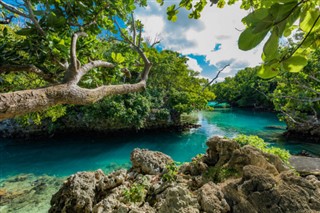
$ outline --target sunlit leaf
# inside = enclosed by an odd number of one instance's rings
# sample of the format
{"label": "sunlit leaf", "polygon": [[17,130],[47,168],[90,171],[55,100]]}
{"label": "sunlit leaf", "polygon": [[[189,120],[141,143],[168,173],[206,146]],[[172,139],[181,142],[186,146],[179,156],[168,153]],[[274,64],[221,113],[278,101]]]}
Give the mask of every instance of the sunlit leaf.
{"label": "sunlit leaf", "polygon": [[241,50],[249,50],[255,47],[264,39],[268,32],[268,30],[263,31],[259,33],[253,33],[253,29],[251,26],[241,33],[241,34],[238,41],[238,45]]}
{"label": "sunlit leaf", "polygon": [[[303,19],[300,23],[300,29],[304,31],[305,32],[309,32],[311,29],[313,25],[313,31],[319,30],[320,28],[320,22],[319,18],[320,14],[319,10],[313,10],[311,11],[307,11]],[[314,22],[318,21],[317,22],[317,23]]]}
{"label": "sunlit leaf", "polygon": [[258,76],[264,79],[267,79],[272,78],[278,75],[278,74],[280,70],[280,69],[277,65],[273,64],[274,65],[262,65],[259,70],[258,72]]}
{"label": "sunlit leaf", "polygon": [[283,62],[283,67],[286,71],[293,72],[298,72],[302,70],[307,64],[308,63],[306,57],[302,55],[295,55],[291,57]]}

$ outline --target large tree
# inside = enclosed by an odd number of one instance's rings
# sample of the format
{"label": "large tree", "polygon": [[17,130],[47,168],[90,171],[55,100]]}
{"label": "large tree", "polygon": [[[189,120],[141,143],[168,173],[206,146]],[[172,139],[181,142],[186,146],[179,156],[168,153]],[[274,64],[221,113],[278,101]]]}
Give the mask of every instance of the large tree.
{"label": "large tree", "polygon": [[[90,0],[81,1],[33,0],[25,0],[21,1],[0,1],[0,14],[2,18],[0,21],[2,32],[0,39],[0,73],[33,73],[42,78],[47,83],[41,84],[41,88],[28,88],[24,90],[14,91],[10,90],[0,93],[0,120],[10,118],[32,112],[43,110],[49,107],[61,104],[78,104],[83,105],[95,102],[107,96],[142,91],[146,86],[148,75],[152,65],[143,51],[141,35],[142,29],[141,23],[134,21],[132,13],[138,3],[144,7],[147,1],[121,0],[114,1]],[[99,55],[95,53],[98,48],[106,44],[105,38],[110,34],[115,35],[114,40],[120,40],[126,43],[139,54],[142,65],[140,76],[136,83],[131,84],[103,85],[93,88],[86,88],[79,86],[82,78],[92,70],[103,69],[113,69],[123,62],[123,55],[113,52]],[[124,73],[130,74],[128,68],[122,65],[117,68]],[[120,29],[126,25],[131,25],[130,31]],[[103,60],[109,58],[110,54],[113,62]],[[76,42],[82,37],[81,42]]]}

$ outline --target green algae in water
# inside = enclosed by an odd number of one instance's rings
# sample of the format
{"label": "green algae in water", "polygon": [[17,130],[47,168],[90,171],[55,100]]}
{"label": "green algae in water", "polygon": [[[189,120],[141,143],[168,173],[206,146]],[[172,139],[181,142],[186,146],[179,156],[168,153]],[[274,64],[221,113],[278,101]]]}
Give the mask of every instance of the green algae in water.
{"label": "green algae in water", "polygon": [[10,177],[10,178],[0,180],[0,213],[45,213],[49,211],[50,205],[50,200],[52,195],[58,191],[62,184],[64,179],[51,176],[37,176],[30,174],[21,174],[19,175]]}

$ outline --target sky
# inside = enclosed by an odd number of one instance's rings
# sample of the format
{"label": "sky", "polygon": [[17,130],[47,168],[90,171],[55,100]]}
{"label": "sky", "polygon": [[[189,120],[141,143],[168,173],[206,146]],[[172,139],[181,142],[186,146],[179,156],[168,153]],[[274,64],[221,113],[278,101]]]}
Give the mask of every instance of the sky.
{"label": "sky", "polygon": [[180,1],[174,0],[169,0],[162,7],[154,1],[149,1],[148,8],[138,8],[135,14],[137,18],[141,20],[144,25],[144,35],[148,38],[152,39],[157,38],[161,40],[160,47],[164,49],[170,49],[181,53],[189,58],[188,66],[192,69],[200,72],[201,77],[212,78],[216,76],[217,71],[227,64],[231,64],[219,76],[218,81],[222,81],[226,77],[235,75],[240,70],[246,67],[253,67],[262,62],[261,58],[262,48],[262,44],[250,51],[242,51],[238,49],[237,41],[241,32],[245,27],[240,20],[250,12],[240,9],[239,3],[231,6],[227,5],[222,9],[207,6],[202,13],[200,19],[196,20],[192,20],[188,18],[188,11],[184,10],[180,10],[177,22],[171,22],[167,20],[166,9],[169,6]]}

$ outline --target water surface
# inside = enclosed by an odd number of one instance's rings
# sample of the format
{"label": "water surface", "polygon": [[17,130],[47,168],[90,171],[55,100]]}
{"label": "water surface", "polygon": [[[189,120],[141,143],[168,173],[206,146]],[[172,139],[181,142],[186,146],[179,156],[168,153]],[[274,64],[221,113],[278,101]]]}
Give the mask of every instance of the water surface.
{"label": "water surface", "polygon": [[212,112],[200,112],[196,114],[199,123],[201,127],[197,129],[193,129],[185,133],[162,132],[156,133],[123,134],[119,136],[110,136],[103,138],[82,137],[72,136],[66,138],[39,140],[27,143],[18,143],[12,140],[2,139],[0,146],[0,178],[4,178],[23,173],[32,173],[36,175],[51,175],[60,177],[70,175],[78,171],[93,170],[100,168],[105,171],[109,171],[119,167],[129,167],[130,152],[137,147],[160,151],[169,155],[176,161],[188,161],[197,154],[205,152],[206,148],[205,142],[210,137],[215,135],[233,137],[238,134],[253,134],[262,137],[272,145],[288,149],[293,154],[305,150],[316,155],[320,155],[320,145],[312,144],[305,141],[287,141],[279,136],[285,131],[282,129],[268,129],[267,126],[277,126],[285,129],[285,124],[279,121],[274,113],[264,112],[255,112],[246,110],[232,109],[218,109]]}

